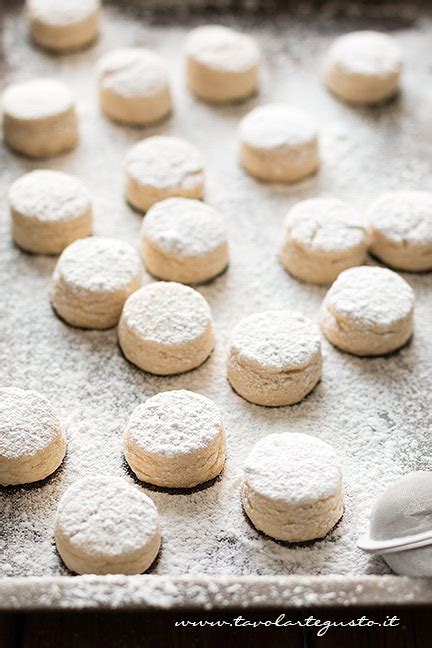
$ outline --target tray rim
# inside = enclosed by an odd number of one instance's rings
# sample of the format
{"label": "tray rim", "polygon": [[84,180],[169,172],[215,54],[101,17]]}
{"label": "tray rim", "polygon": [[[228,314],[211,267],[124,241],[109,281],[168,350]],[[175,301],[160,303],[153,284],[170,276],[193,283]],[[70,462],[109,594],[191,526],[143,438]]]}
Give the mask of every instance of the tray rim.
{"label": "tray rim", "polygon": [[151,575],[131,576],[112,575],[102,576],[8,577],[0,578],[0,612],[23,611],[65,610],[86,611],[132,610],[136,609],[161,611],[200,610],[204,611],[241,609],[290,608],[381,607],[389,605],[399,607],[423,605],[432,605],[432,578],[418,578],[391,575],[381,576],[376,575],[349,577],[341,575],[319,576],[292,575],[288,576],[180,576],[176,577]]}

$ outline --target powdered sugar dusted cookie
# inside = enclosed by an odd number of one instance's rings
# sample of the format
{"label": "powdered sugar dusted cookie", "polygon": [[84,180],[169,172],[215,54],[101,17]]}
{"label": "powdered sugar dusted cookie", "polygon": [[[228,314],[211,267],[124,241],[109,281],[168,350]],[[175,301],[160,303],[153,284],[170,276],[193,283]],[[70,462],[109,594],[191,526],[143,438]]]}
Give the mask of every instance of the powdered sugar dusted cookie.
{"label": "powdered sugar dusted cookie", "polygon": [[315,386],[320,378],[322,362],[319,328],[312,321],[303,315],[286,310],[274,310],[246,317],[238,323],[232,334],[228,357],[227,374],[229,382],[237,393],[248,401],[261,405],[272,406],[290,405],[303,399]]}
{"label": "powdered sugar dusted cookie", "polygon": [[77,49],[86,46],[96,39],[99,30],[100,0],[27,0],[26,5],[30,31],[31,36],[35,43],[45,48],[60,52]]}
{"label": "powdered sugar dusted cookie", "polygon": [[10,148],[29,157],[48,157],[60,154],[70,150],[77,144],[78,135],[77,117],[73,98],[67,86],[63,83],[53,79],[44,78],[20,83],[13,84],[7,87],[3,95],[3,131],[5,141]]}
{"label": "powdered sugar dusted cookie", "polygon": [[385,263],[397,269],[413,271],[424,271],[432,269],[432,193],[424,191],[394,191],[381,195],[370,207],[367,214],[370,251]]}
{"label": "powdered sugar dusted cookie", "polygon": [[140,287],[142,270],[138,252],[129,244],[120,240],[101,237],[93,237],[76,241],[66,248],[59,258],[53,274],[51,293],[52,304],[58,315],[71,325],[83,328],[105,329],[117,325],[124,304],[129,295]]}
{"label": "powdered sugar dusted cookie", "polygon": [[279,434],[271,434],[257,442],[246,460],[241,494],[244,510],[255,527],[269,536],[282,541],[300,542],[322,538],[333,528],[343,514],[343,495],[342,474],[339,460],[333,448],[327,443],[308,435],[290,432]]}
{"label": "powdered sugar dusted cookie", "polygon": [[293,182],[301,179],[317,170],[319,163],[318,141],[316,127],[306,114],[292,107],[281,104],[270,104],[256,107],[241,120],[239,129],[240,139],[240,157],[242,165],[252,175],[259,179],[274,182]]}
{"label": "powdered sugar dusted cookie", "polygon": [[330,90],[341,99],[350,103],[359,104],[377,103],[388,98],[397,92],[402,65],[402,53],[395,39],[390,35],[374,31],[366,30],[348,33],[336,39],[328,51],[325,66],[325,81]]}
{"label": "powdered sugar dusted cookie", "polygon": [[207,281],[221,273],[228,265],[228,248],[226,226],[223,218],[216,209],[197,200],[181,198],[171,198],[157,203],[151,207],[142,223],[140,235],[140,243],[142,256],[147,269],[152,274],[160,279],[176,281],[184,283],[199,283]]}
{"label": "powdered sugar dusted cookie", "polygon": [[58,254],[73,241],[92,235],[92,208],[88,191],[79,179],[63,172],[51,170],[36,170],[22,176],[13,183],[9,191],[9,200],[12,223],[12,235],[18,246],[27,251],[43,254]]}
{"label": "powdered sugar dusted cookie", "polygon": [[414,294],[408,283],[396,273],[384,268],[364,266],[346,270],[340,274],[325,296],[321,312],[321,329],[332,344],[345,351],[359,356],[372,356],[386,354],[403,346],[411,336],[413,323]]}
{"label": "powdered sugar dusted cookie", "polygon": [[280,259],[285,268],[295,277],[303,281],[318,284],[332,283],[341,271],[353,266],[361,265],[364,260],[367,246],[366,233],[359,215],[351,208],[341,201],[334,199],[317,198],[303,201],[293,206],[285,220],[282,245],[280,251]]}
{"label": "powdered sugar dusted cookie", "polygon": [[102,57],[99,63],[99,92],[101,107],[106,114],[114,120],[133,125],[146,125],[159,121],[170,113],[172,105],[168,76],[166,68],[160,56],[153,52],[142,48],[124,48],[109,52]]}
{"label": "powdered sugar dusted cookie", "polygon": [[44,479],[55,471],[63,460],[66,450],[66,441],[63,427],[50,402],[42,395],[34,391],[15,388],[2,388],[0,392],[0,484],[5,486],[29,483]]}
{"label": "powdered sugar dusted cookie", "polygon": [[258,48],[254,39],[247,35],[220,25],[205,25],[192,30],[187,37],[185,49],[187,82],[191,90],[199,97],[206,101],[224,103],[243,99],[250,95],[256,90],[258,83],[258,72],[260,56]]}
{"label": "powdered sugar dusted cookie", "polygon": [[144,139],[133,146],[126,157],[125,166],[126,181],[125,186],[125,192],[128,202],[137,209],[146,212],[154,203],[167,198],[176,196],[201,199],[204,191],[204,175],[201,154],[195,146],[179,138],[163,136],[155,136]]}
{"label": "powdered sugar dusted cookie", "polygon": [[111,476],[98,476],[81,479],[68,488],[59,502],[55,523],[55,540],[58,551],[63,561],[70,570],[79,574],[140,574],[149,568],[159,552],[160,543],[159,517],[155,504],[142,490],[124,479]]}
{"label": "powdered sugar dusted cookie", "polygon": [[124,448],[126,460],[139,479],[158,486],[176,488],[189,488],[213,479],[221,472],[225,459],[225,434],[222,420],[219,410],[213,402],[204,396],[185,390],[178,390],[159,393],[137,407],[129,419],[124,436]]}
{"label": "powdered sugar dusted cookie", "polygon": [[184,372],[197,367],[207,359],[214,346],[213,324],[209,305],[200,293],[187,286],[172,282],[158,282],[144,287],[131,296],[125,304],[119,324],[119,341],[126,358],[144,370],[157,375],[168,375]]}

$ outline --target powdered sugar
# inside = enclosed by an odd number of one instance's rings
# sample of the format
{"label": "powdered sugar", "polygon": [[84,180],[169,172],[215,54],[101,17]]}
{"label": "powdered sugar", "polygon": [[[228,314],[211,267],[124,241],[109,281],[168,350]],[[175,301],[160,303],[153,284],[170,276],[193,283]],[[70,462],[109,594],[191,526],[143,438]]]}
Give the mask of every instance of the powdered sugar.
{"label": "powdered sugar", "polygon": [[240,33],[220,25],[204,25],[193,30],[187,37],[185,49],[187,54],[199,62],[212,68],[230,72],[240,72],[248,70],[257,65],[260,57],[258,48],[255,42],[249,35]]}
{"label": "powdered sugar", "polygon": [[400,243],[405,242],[414,246],[432,245],[432,193],[424,191],[395,191],[386,193],[378,198],[370,207],[368,211],[368,220],[372,227],[390,240]]}
{"label": "powdered sugar", "polygon": [[248,485],[261,495],[275,501],[292,504],[307,504],[330,497],[340,490],[342,474],[337,454],[329,444],[311,436],[294,432],[279,434],[270,434],[256,443],[246,460],[244,472],[244,478]]}
{"label": "powdered sugar", "polygon": [[90,198],[87,190],[81,181],[75,177],[60,171],[40,169],[31,172],[21,177],[12,184],[8,196],[12,208],[25,216],[43,222],[64,221],[81,217],[85,211],[90,208]]}
{"label": "powdered sugar", "polygon": [[238,356],[265,368],[279,372],[302,369],[315,360],[320,353],[320,337],[318,328],[315,323],[308,318],[300,314],[286,310],[275,310],[253,315],[241,320],[233,330],[231,341],[231,347]]}
{"label": "powdered sugar", "polygon": [[325,299],[325,307],[340,321],[348,320],[355,323],[360,328],[368,328],[372,327],[377,330],[388,331],[388,328],[406,318],[412,310],[414,302],[414,294],[408,283],[396,273],[388,269],[365,266],[348,269],[341,273],[328,292]]}
{"label": "powdered sugar", "polygon": [[203,170],[203,164],[200,153],[195,146],[177,137],[154,136],[145,139],[134,145],[127,155],[125,164],[126,172],[133,178],[142,185],[166,188],[186,188],[193,187],[202,180]]}
{"label": "powdered sugar", "polygon": [[64,430],[50,402],[42,395],[34,391],[15,388],[0,389],[0,456],[8,458],[18,458],[31,457],[49,446]]}
{"label": "powdered sugar", "polygon": [[226,242],[227,234],[224,220],[217,210],[210,206],[197,200],[181,198],[171,198],[155,204],[146,215],[141,230],[141,236],[145,236],[165,251],[186,256],[198,256],[215,250]]}
{"label": "powdered sugar", "polygon": [[[389,17],[389,6],[349,3],[361,13],[342,22],[334,16],[338,8],[331,1],[312,8],[306,18],[295,13],[306,8],[304,2],[278,17],[227,13],[228,23],[257,37],[264,54],[262,101],[294,102],[322,125],[321,150],[324,163],[318,175],[294,186],[268,186],[245,176],[236,159],[237,122],[257,101],[214,109],[195,102],[185,90],[180,51],[192,21],[197,25],[202,17],[192,10],[187,19],[175,13],[149,21],[139,19],[140,1],[127,14],[125,1],[120,10],[107,3],[101,44],[94,49],[60,59],[47,56],[27,43],[26,28],[16,3],[7,3],[4,36],[7,80],[54,73],[71,85],[80,100],[82,145],[70,154],[49,164],[84,178],[95,200],[95,232],[135,243],[143,218],[128,208],[121,193],[119,161],[144,132],[119,127],[102,118],[95,99],[94,78],[89,70],[109,47],[145,43],[165,57],[172,73],[177,108],[171,119],[148,132],[184,137],[201,149],[208,160],[207,199],[227,218],[232,261],[227,273],[199,289],[211,305],[217,337],[214,354],[199,369],[167,379],[146,374],[125,361],[117,344],[117,331],[84,331],[68,327],[52,314],[47,295],[55,259],[24,254],[11,244],[6,203],[0,221],[1,273],[0,361],[10,384],[38,390],[54,402],[68,430],[69,448],[65,466],[43,484],[0,492],[1,527],[0,574],[26,577],[3,582],[2,604],[36,606],[163,606],[270,605],[276,600],[282,605],[406,602],[430,600],[430,583],[382,576],[390,570],[381,558],[371,558],[356,548],[355,540],[366,531],[372,505],[391,480],[412,469],[430,469],[430,409],[428,397],[432,390],[430,330],[431,273],[405,275],[416,292],[416,329],[413,342],[391,356],[365,359],[338,352],[323,339],[323,379],[304,401],[288,408],[263,408],[249,404],[235,394],[227,382],[225,365],[230,334],[235,324],[248,314],[273,309],[299,310],[317,323],[325,288],[303,284],[291,278],[275,259],[283,218],[293,203],[315,196],[337,196],[361,212],[381,193],[402,186],[430,188],[430,158],[426,137],[430,129],[430,106],[423,96],[429,82],[430,20],[406,5],[390,12],[396,35],[407,53],[410,68],[403,100],[370,110],[352,110],[335,101],[320,85],[317,64],[333,38],[344,30]],[[56,505],[66,488],[84,475],[126,475],[122,451],[122,434],[133,408],[161,390],[186,388],[212,398],[222,412],[227,433],[227,462],[222,477],[210,487],[179,495],[140,487],[158,503],[164,544],[153,574],[140,577],[70,577],[54,549],[52,538]],[[326,539],[306,546],[284,547],[257,533],[243,516],[239,494],[242,467],[253,444],[268,433],[303,432],[333,444],[342,461],[347,505],[341,522]],[[5,170],[0,182],[5,197],[12,181],[34,166],[2,148],[0,154]],[[381,575],[371,583],[368,574]]]}
{"label": "powdered sugar", "polygon": [[206,448],[220,436],[223,427],[221,414],[216,406],[211,400],[200,395],[186,390],[174,390],[157,394],[136,408],[129,419],[126,429],[126,433],[135,444],[145,449],[146,453],[171,457],[178,455],[183,455]]}
{"label": "powdered sugar", "polygon": [[27,0],[27,6],[33,18],[36,18],[44,23],[58,27],[81,22],[100,9],[100,4],[99,0]]}
{"label": "powdered sugar", "polygon": [[387,76],[398,72],[402,64],[402,53],[395,39],[387,34],[369,30],[347,33],[338,38],[331,47],[328,54],[328,60],[334,62],[347,73],[362,75]]}
{"label": "powdered sugar", "polygon": [[326,253],[339,252],[352,249],[360,245],[365,245],[366,236],[361,217],[351,207],[336,199],[315,198],[303,201],[293,206],[285,221],[285,229],[291,240],[309,249]]}
{"label": "powdered sugar", "polygon": [[41,78],[25,82],[14,84],[7,87],[3,95],[2,103],[4,112],[14,118],[28,120],[46,118],[60,114],[66,111],[72,107],[74,103],[73,97],[67,86],[63,82],[53,79],[45,78]]}
{"label": "powdered sugar", "polygon": [[123,48],[109,52],[100,59],[99,66],[100,82],[103,87],[125,98],[130,98],[150,95],[165,87],[168,83],[167,71],[161,57],[155,53],[142,48]]}
{"label": "powdered sugar", "polygon": [[101,237],[89,237],[89,238],[77,240],[65,249],[59,259],[54,272],[54,280],[60,278],[73,290],[77,292],[83,290],[93,292],[116,292],[125,289],[139,274],[141,270],[141,263],[137,252],[130,244],[123,241]]}
{"label": "powdered sugar", "polygon": [[183,343],[197,339],[207,330],[211,322],[211,314],[209,306],[205,299],[195,290],[187,286],[173,282],[159,282],[142,288],[129,297],[125,305],[122,316],[127,323],[128,328],[148,341],[163,344],[179,345]]}
{"label": "powdered sugar", "polygon": [[252,146],[265,149],[275,149],[285,147],[296,147],[314,140],[317,136],[317,132],[312,120],[303,112],[290,106],[281,104],[269,104],[256,107],[242,119],[239,126],[240,140]]}
{"label": "powdered sugar", "polygon": [[158,529],[158,514],[153,501],[138,488],[124,479],[107,476],[88,477],[77,482],[68,489],[60,500],[56,517],[56,530],[66,537],[75,552],[85,551],[86,555],[99,554],[112,558],[125,558],[151,541]]}

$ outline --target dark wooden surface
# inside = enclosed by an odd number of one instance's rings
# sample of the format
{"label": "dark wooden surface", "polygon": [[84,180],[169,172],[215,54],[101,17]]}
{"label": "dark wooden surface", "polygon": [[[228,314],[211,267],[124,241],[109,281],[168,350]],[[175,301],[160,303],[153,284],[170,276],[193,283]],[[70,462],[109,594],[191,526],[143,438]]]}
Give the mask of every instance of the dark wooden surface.
{"label": "dark wooden surface", "polygon": [[[425,648],[432,645],[431,610],[424,608],[374,609],[352,608],[342,610],[314,609],[303,611],[278,610],[252,611],[237,610],[226,614],[215,613],[193,614],[150,613],[137,611],[117,613],[113,612],[103,613],[86,612],[76,613],[25,613],[0,615],[0,648],[148,648],[240,648],[254,648],[260,646],[275,648]],[[251,621],[276,618],[282,611],[291,621],[302,620],[311,615],[324,620],[347,622],[363,615],[375,621],[381,622],[388,616],[396,615],[402,620],[398,628],[332,628],[323,637],[318,637],[313,629],[264,627],[252,628],[214,627],[175,627],[174,623],[179,620],[200,621],[230,621],[239,614]]]}

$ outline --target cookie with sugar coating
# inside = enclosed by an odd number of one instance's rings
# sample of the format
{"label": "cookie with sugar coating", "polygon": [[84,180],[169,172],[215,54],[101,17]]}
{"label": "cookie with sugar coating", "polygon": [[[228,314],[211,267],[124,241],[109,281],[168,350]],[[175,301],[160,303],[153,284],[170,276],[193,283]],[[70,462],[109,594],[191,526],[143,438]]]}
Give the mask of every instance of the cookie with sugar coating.
{"label": "cookie with sugar coating", "polygon": [[107,116],[116,121],[132,125],[145,125],[160,121],[170,113],[172,108],[172,102],[167,71],[162,59],[158,54],[143,48],[121,48],[107,53],[100,60],[98,65],[99,77],[99,96],[102,109]]}
{"label": "cookie with sugar coating", "polygon": [[116,239],[101,237],[91,237],[76,241],[65,249],[59,258],[53,273],[51,292],[51,302],[56,313],[69,324],[82,328],[103,329],[115,326],[118,322],[124,304],[128,297],[141,286],[142,276],[142,268],[138,253],[130,244]]}
{"label": "cookie with sugar coating", "polygon": [[35,391],[16,388],[2,388],[0,392],[0,484],[6,486],[30,483],[44,479],[54,472],[62,463],[66,450],[66,439],[64,429],[51,403],[42,395]]}
{"label": "cookie with sugar coating", "polygon": [[98,37],[100,17],[100,0],[26,0],[26,12],[31,37],[34,42],[44,48],[58,52],[79,49],[91,44]]}
{"label": "cookie with sugar coating", "polygon": [[55,540],[58,552],[70,571],[80,574],[123,574],[128,575],[144,573],[154,561],[159,551],[161,544],[158,512],[154,503],[140,488],[124,479],[112,476],[96,476],[81,479],[68,488],[60,500],[55,519]]}
{"label": "cookie with sugar coating", "polygon": [[340,272],[350,267],[360,265],[364,262],[367,246],[366,232],[362,220],[355,210],[338,199],[316,198],[299,202],[292,207],[285,220],[282,244],[279,255],[283,265],[290,274],[303,281],[316,284],[327,284],[333,282]]}
{"label": "cookie with sugar coating", "polygon": [[246,460],[241,495],[244,510],[255,527],[272,538],[290,542],[304,542],[325,537],[336,524],[343,514],[343,494],[342,473],[339,460],[335,451],[329,444],[309,435],[292,432],[277,434],[270,434],[256,443]]}
{"label": "cookie with sugar coating", "polygon": [[216,209],[200,201],[182,198],[171,198],[157,203],[150,208],[143,221],[140,232],[140,245],[142,257],[147,270],[154,276],[167,281],[175,281],[183,283],[200,283],[208,281],[221,273],[228,266],[229,256],[225,221]]}
{"label": "cookie with sugar coating", "polygon": [[58,155],[66,152],[75,147],[78,140],[78,122],[73,98],[67,86],[63,83],[54,79],[43,78],[30,81],[12,84],[7,87],[3,95],[3,132],[5,141],[10,148],[28,157],[42,158]]}
{"label": "cookie with sugar coating", "polygon": [[316,128],[311,119],[303,112],[290,106],[282,104],[267,104],[255,108],[241,119],[239,127],[240,147],[240,159],[241,163],[248,173],[261,180],[272,182],[288,183],[298,181],[318,170],[319,162],[318,137]]}
{"label": "cookie with sugar coating", "polygon": [[124,435],[124,450],[126,459],[130,467],[140,480],[159,486],[174,488],[190,488],[213,479],[219,475],[223,468],[225,459],[225,434],[221,415],[215,404],[209,399],[199,394],[184,390],[174,390],[160,393],[152,397],[135,409],[129,419]]}
{"label": "cookie with sugar coating", "polygon": [[249,316],[241,320],[234,329],[231,338],[227,366],[227,376],[231,385],[238,394],[247,400],[258,405],[273,406],[291,405],[300,401],[314,388],[320,379],[322,363],[319,329],[310,319],[298,313],[293,313],[288,310],[274,310]]}
{"label": "cookie with sugar coating", "polygon": [[204,25],[192,30],[188,35],[185,46],[187,83],[189,87],[197,96],[205,101],[217,103],[224,103],[241,100],[251,95],[257,89],[260,57],[259,50],[254,39],[247,35],[220,25]]}
{"label": "cookie with sugar coating", "polygon": [[389,269],[369,266],[362,266],[346,270],[340,274],[325,296],[321,311],[321,329],[330,342],[341,350],[360,356],[373,356],[386,354],[401,348],[411,337],[413,328],[414,294],[408,283],[400,276]]}
{"label": "cookie with sugar coating", "polygon": [[202,199],[204,191],[204,179],[203,162],[200,153],[197,148],[188,142],[176,137],[162,136],[153,136],[140,141],[132,147],[126,157],[125,164],[125,193],[127,201],[137,210],[145,212],[156,202],[172,197],[180,197]]}
{"label": "cookie with sugar coating", "polygon": [[369,238],[369,248],[371,253],[393,268],[417,272],[432,270],[432,192],[399,190],[382,194],[369,208],[367,214],[367,227]]}
{"label": "cookie with sugar coating", "polygon": [[92,235],[93,211],[88,191],[80,180],[74,176],[59,171],[40,169],[26,174],[17,179],[11,186],[8,194],[12,225],[12,235],[16,244],[24,250],[41,254],[58,254],[73,241]]}
{"label": "cookie with sugar coating", "polygon": [[168,375],[188,371],[199,366],[207,359],[214,347],[213,323],[209,305],[199,292],[185,285],[173,282],[159,282],[142,287],[126,301],[121,317],[118,330],[120,346],[127,359],[145,371],[158,375]]}
{"label": "cookie with sugar coating", "polygon": [[339,98],[349,103],[356,104],[371,104],[380,102],[392,96],[398,91],[400,75],[402,68],[402,53],[395,38],[387,34],[370,30],[351,32],[337,38],[330,47],[325,61],[325,82],[329,89]]}

